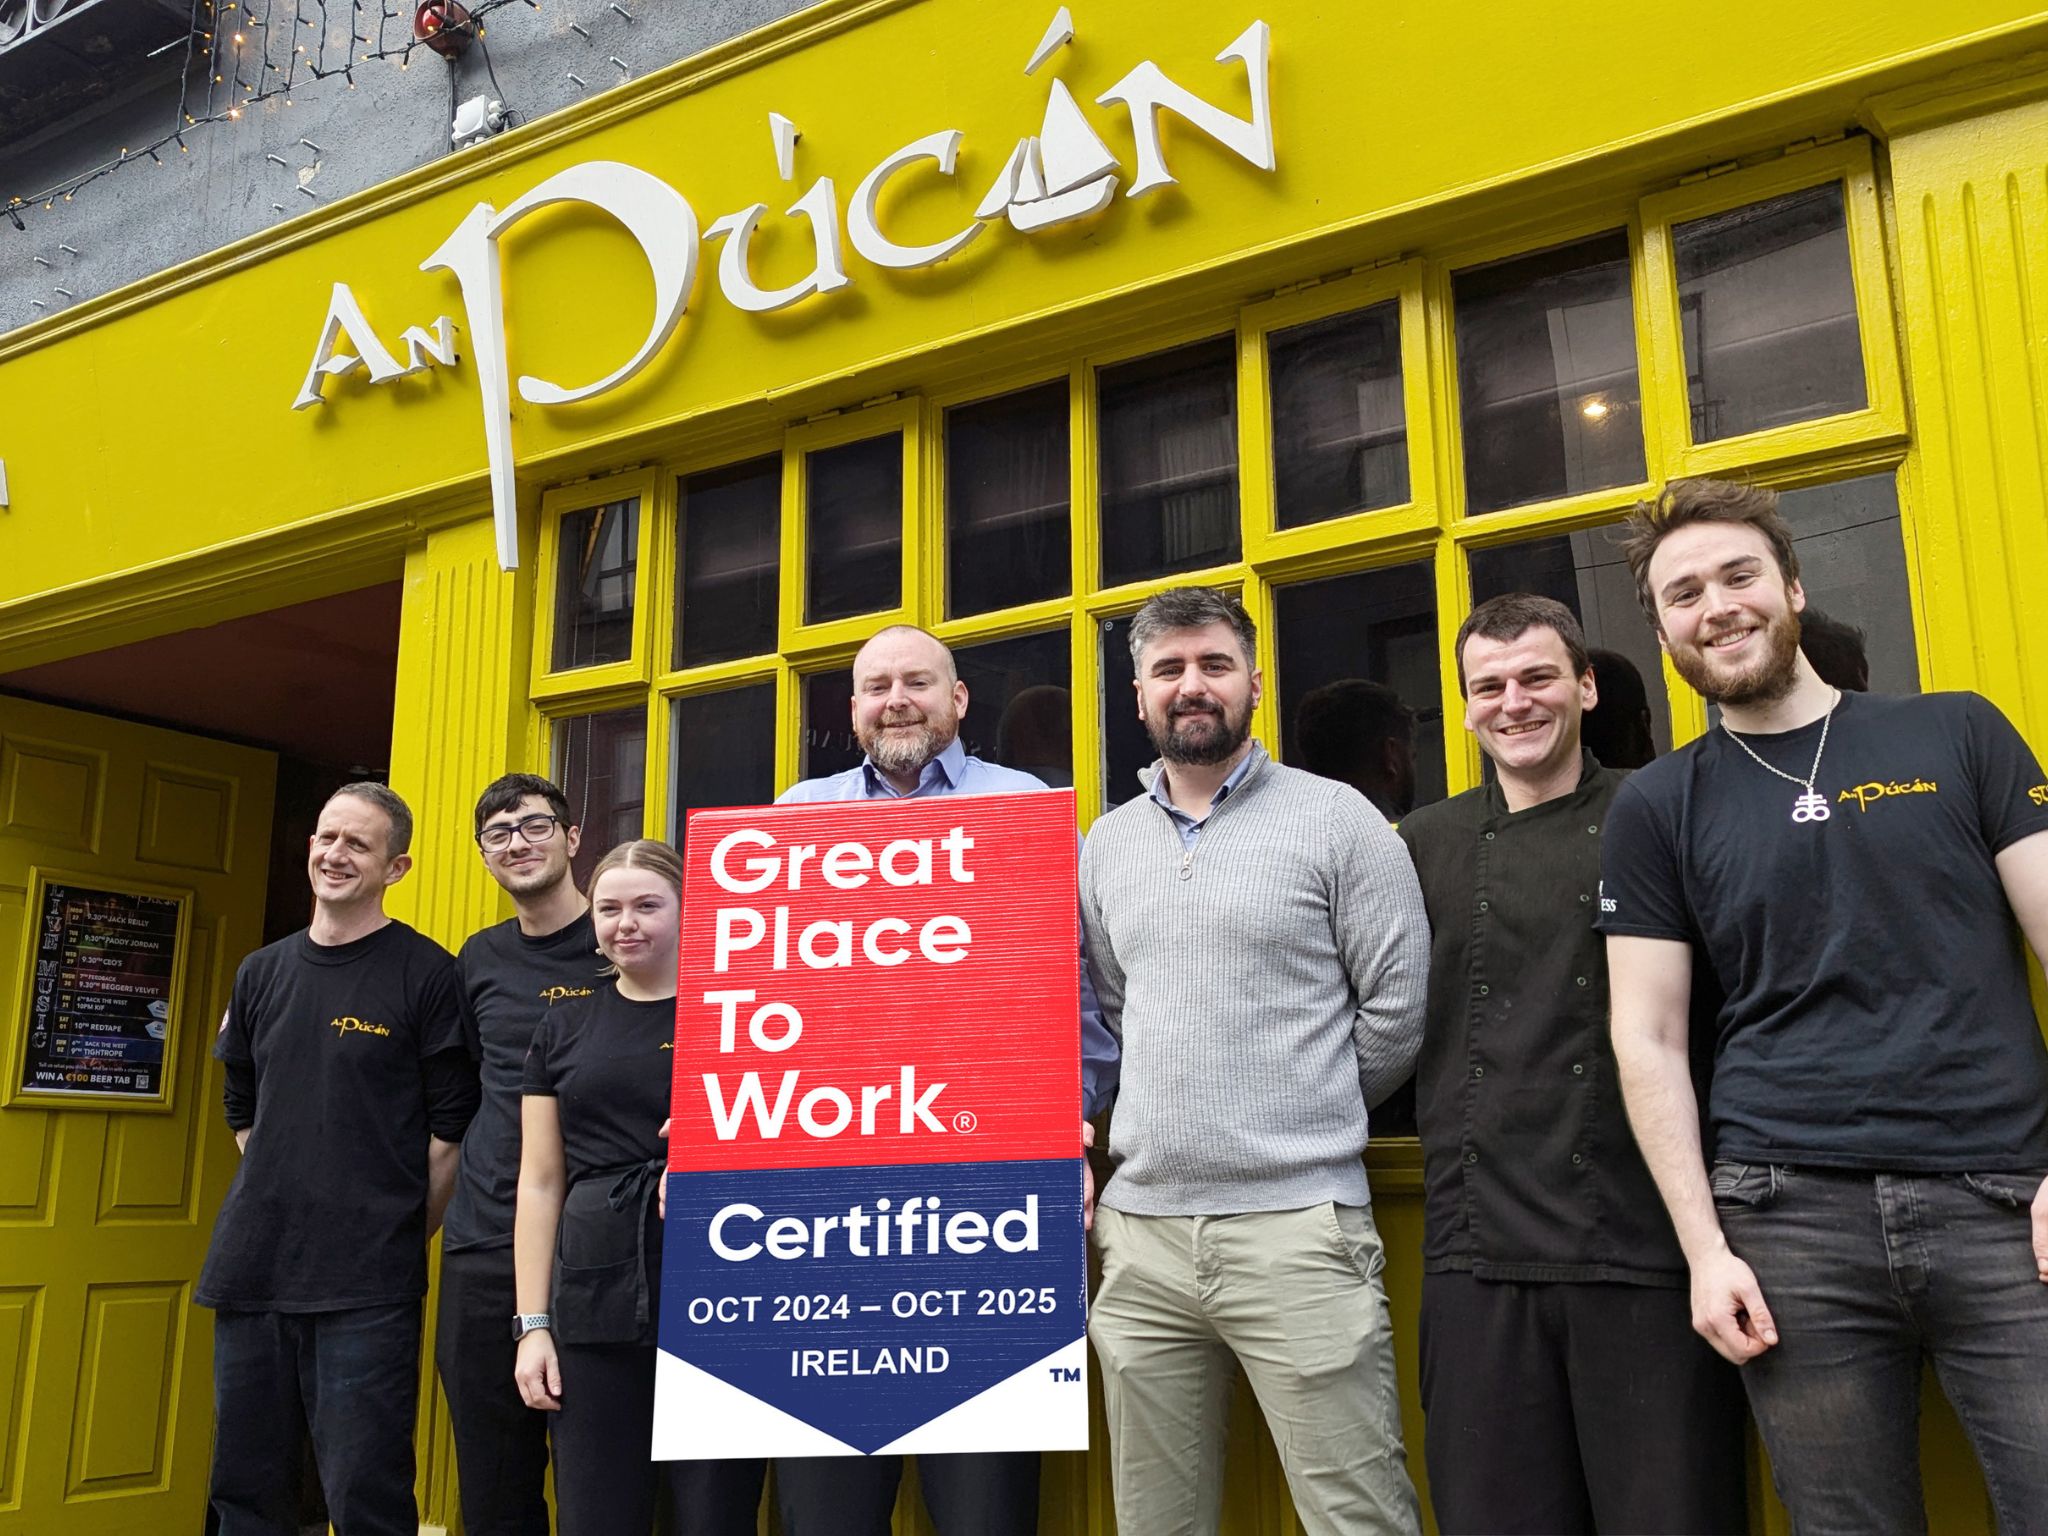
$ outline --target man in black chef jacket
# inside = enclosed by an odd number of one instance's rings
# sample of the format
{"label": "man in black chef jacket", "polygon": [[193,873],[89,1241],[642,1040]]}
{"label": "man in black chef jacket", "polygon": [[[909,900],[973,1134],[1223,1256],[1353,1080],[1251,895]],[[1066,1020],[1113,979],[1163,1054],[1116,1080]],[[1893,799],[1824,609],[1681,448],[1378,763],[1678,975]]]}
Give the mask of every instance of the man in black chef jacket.
{"label": "man in black chef jacket", "polygon": [[296,1536],[301,1437],[310,1431],[330,1518],[340,1536],[417,1536],[413,1440],[427,1243],[454,1186],[459,1141],[478,1103],[477,1070],[463,1041],[453,959],[443,948],[384,913],[385,894],[410,868],[411,813],[399,797],[378,783],[355,783],[338,790],[320,812],[307,865],[315,906],[311,927],[250,955],[239,968],[214,1053],[225,1064],[225,1114],[244,1156],[216,1224],[196,1299],[215,1311],[216,1438],[211,1493],[221,1536]]}
{"label": "man in black chef jacket", "polygon": [[1623,773],[1604,768],[1581,746],[1582,715],[1599,704],[1582,631],[1571,610],[1551,599],[1513,593],[1479,605],[1454,642],[1467,726],[1494,767],[1494,782],[1409,814],[1397,828],[1416,862],[1433,933],[1427,1026],[1417,1073],[1418,1120],[1425,1161],[1425,1240],[1420,1344],[1426,1457],[1435,1512],[1443,1532],[1737,1532],[1746,1531],[1742,1391],[1735,1375],[1692,1330],[1686,1264],[1625,1117],[1607,1033],[1608,986],[1598,915],[1601,833]]}
{"label": "man in black chef jacket", "polygon": [[515,916],[477,932],[462,946],[457,961],[464,1034],[482,1072],[482,1101],[462,1143],[460,1171],[444,1227],[435,1355],[450,1408],[464,1526],[468,1536],[549,1536],[544,1486],[548,1461],[547,1414],[525,1407],[515,1380],[514,1288],[512,1238],[520,1160],[520,1093],[525,1058],[539,1022],[557,1002],[590,995],[602,982],[589,904],[571,876],[581,837],[561,789],[544,777],[515,772],[486,787],[475,808],[474,834],[485,869],[512,900]]}

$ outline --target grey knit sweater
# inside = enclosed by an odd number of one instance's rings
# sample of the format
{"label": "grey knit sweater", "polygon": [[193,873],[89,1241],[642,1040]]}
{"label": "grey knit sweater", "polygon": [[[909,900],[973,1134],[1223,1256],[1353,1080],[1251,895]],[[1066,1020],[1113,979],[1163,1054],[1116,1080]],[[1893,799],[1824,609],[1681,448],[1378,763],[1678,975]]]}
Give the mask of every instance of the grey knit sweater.
{"label": "grey knit sweater", "polygon": [[1214,1215],[1369,1202],[1363,1165],[1368,1107],[1411,1073],[1424,1026],[1430,931],[1413,865],[1385,819],[1353,788],[1269,761],[1257,744],[1248,775],[1209,815],[1189,858],[1168,812],[1147,795],[1112,810],[1090,829],[1079,868],[1084,928],[1106,1020],[1122,1042],[1122,1073],[1111,1138],[1114,1175],[1101,1193],[1105,1206],[1138,1215]]}

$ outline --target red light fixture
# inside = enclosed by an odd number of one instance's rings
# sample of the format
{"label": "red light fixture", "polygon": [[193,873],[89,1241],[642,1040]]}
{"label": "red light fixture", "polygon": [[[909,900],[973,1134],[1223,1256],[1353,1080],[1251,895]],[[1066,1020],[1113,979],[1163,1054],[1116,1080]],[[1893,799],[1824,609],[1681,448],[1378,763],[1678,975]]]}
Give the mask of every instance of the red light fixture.
{"label": "red light fixture", "polygon": [[414,14],[413,31],[414,38],[445,59],[457,58],[469,47],[475,36],[476,24],[465,7],[454,0],[420,0]]}

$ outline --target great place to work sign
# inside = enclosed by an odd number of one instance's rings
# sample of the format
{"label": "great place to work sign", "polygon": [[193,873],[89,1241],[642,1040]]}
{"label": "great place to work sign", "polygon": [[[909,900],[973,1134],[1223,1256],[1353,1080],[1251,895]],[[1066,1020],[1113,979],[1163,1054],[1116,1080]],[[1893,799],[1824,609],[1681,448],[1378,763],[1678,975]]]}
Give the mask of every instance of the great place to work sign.
{"label": "great place to work sign", "polygon": [[1085,1448],[1087,1435],[1074,797],[1054,793],[702,812],[689,818],[654,1438],[657,1459]]}

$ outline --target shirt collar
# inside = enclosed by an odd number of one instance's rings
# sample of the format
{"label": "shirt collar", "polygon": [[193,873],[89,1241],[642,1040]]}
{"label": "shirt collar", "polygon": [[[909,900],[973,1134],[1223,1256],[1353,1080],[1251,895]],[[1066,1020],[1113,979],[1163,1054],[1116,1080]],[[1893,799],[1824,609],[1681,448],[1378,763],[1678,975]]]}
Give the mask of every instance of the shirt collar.
{"label": "shirt collar", "polygon": [[[1255,740],[1251,748],[1215,792],[1203,819],[1225,800],[1247,777],[1257,762],[1265,756],[1263,746]],[[1152,764],[1149,788],[1150,797],[1174,816],[1191,821],[1198,819],[1189,817],[1173,803],[1168,792],[1164,758]]]}
{"label": "shirt collar", "polygon": [[964,748],[957,735],[940,754],[925,765],[919,776],[918,785],[906,796],[900,794],[869,758],[864,758],[861,770],[868,798],[905,798],[929,792],[952,792],[957,790],[965,771],[966,759]]}
{"label": "shirt collar", "polygon": [[[1581,771],[1572,795],[1582,791],[1592,778],[1602,770],[1602,766],[1590,749],[1581,746]],[[1497,772],[1487,785],[1488,803],[1494,815],[1520,814],[1508,811],[1503,790]],[[1532,806],[1525,809],[1529,811],[1540,810],[1543,806]],[[1545,801],[1545,805],[1558,803],[1556,801]],[[1559,801],[1570,797],[1561,795]]]}

